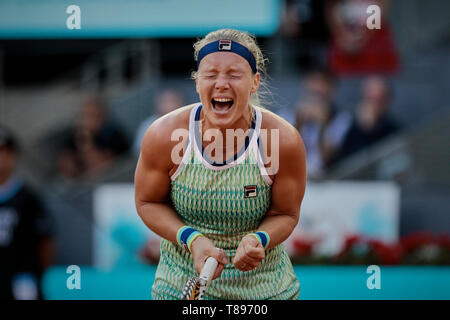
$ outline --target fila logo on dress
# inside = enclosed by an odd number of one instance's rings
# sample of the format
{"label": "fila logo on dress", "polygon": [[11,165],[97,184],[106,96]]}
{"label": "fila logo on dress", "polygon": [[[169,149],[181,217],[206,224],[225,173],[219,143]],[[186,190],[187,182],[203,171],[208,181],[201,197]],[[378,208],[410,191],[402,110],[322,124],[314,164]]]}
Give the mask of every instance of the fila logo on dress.
{"label": "fila logo on dress", "polygon": [[257,190],[257,186],[255,185],[250,185],[248,186],[244,186],[244,198],[251,198],[256,197],[258,193]]}

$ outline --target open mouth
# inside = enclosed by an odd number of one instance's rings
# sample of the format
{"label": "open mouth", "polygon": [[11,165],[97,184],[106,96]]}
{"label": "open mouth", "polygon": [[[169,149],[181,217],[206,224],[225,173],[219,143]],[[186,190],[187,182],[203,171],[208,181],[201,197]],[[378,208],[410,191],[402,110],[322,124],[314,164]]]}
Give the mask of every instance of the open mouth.
{"label": "open mouth", "polygon": [[227,113],[233,106],[234,102],[234,100],[230,98],[213,98],[211,101],[211,103],[215,112],[221,114]]}

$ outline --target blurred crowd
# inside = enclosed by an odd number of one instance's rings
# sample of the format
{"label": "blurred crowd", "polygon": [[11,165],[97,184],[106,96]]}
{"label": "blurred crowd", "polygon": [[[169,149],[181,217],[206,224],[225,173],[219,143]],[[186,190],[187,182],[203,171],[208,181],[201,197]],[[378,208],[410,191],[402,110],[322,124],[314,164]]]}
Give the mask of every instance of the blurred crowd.
{"label": "blurred crowd", "polygon": [[[281,32],[292,55],[290,58],[295,60],[300,68],[306,68],[312,65],[327,65],[332,73],[336,75],[346,75],[376,73],[394,74],[399,71],[400,63],[395,42],[389,21],[390,11],[390,0],[287,0],[281,15]],[[372,5],[377,5],[380,9],[380,29],[371,29],[367,27],[369,16],[367,8]]]}
{"label": "blurred crowd", "polygon": [[313,70],[306,76],[303,94],[296,106],[295,126],[299,131],[304,141],[307,154],[308,178],[323,178],[326,172],[340,161],[382,140],[400,129],[400,123],[390,114],[389,109],[391,101],[391,89],[386,79],[378,75],[369,75],[363,82],[358,104],[354,107],[352,112],[337,106],[334,100],[334,75],[325,70]]}
{"label": "blurred crowd", "polygon": [[18,141],[8,129],[0,127],[0,262],[0,299],[22,299],[26,300],[42,298],[41,279],[43,273],[52,263],[54,254],[53,227],[48,213],[37,192],[28,186],[21,177],[17,174],[16,170],[20,154],[20,149]]}
{"label": "blurred crowd", "polygon": [[97,98],[88,98],[80,108],[79,115],[71,126],[67,128],[60,133],[62,142],[57,153],[57,167],[61,176],[69,179],[78,178],[82,176],[91,176],[99,174],[111,167],[111,166],[118,157],[128,152],[130,146],[127,138],[120,126],[112,119],[108,115],[107,110],[103,103]]}

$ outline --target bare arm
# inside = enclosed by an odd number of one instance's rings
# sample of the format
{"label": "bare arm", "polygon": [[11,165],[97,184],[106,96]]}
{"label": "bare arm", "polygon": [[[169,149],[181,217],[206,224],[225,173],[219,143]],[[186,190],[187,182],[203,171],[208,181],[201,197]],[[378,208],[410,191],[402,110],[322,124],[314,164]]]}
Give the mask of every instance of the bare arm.
{"label": "bare arm", "polygon": [[[271,205],[265,217],[257,230],[267,232],[270,238],[270,242],[268,248],[272,248],[278,245],[287,239],[297,225],[299,219],[301,203],[304,195],[306,183],[306,156],[303,142],[297,130],[292,126],[285,123],[280,131],[279,141],[278,145],[279,149],[279,168],[275,175],[272,187],[272,198]],[[265,250],[255,237],[248,235],[243,237],[234,257],[233,264],[239,269],[243,271],[248,271],[258,267],[260,263],[265,257]],[[270,146],[272,158],[274,155],[274,151],[277,146]]]}
{"label": "bare arm", "polygon": [[[135,173],[135,202],[137,211],[142,220],[150,229],[163,238],[164,238],[177,244],[177,232],[185,224],[171,205],[169,196],[170,192],[170,173],[174,168],[175,164],[173,163],[171,158],[172,150],[178,142],[171,141],[170,138],[173,130],[178,129],[176,125],[168,119],[161,121],[161,118],[149,128],[144,137],[140,155]],[[210,240],[203,236],[195,239],[191,246],[195,269],[200,273],[206,259],[211,256],[218,260],[219,265],[212,279],[219,277],[225,265],[228,261],[223,250],[218,250]]]}
{"label": "bare arm", "polygon": [[295,128],[291,127],[286,130],[280,130],[280,142],[279,146],[280,164],[272,186],[272,200],[271,205],[265,217],[260,225],[259,230],[267,232],[270,237],[269,249],[274,247],[286,240],[298,224],[301,203],[304,195],[306,183],[306,154],[303,142],[298,132]]}
{"label": "bare arm", "polygon": [[170,142],[170,132],[167,125],[163,121],[159,120],[148,129],[144,137],[140,154],[135,173],[135,202],[137,211],[142,220],[150,229],[163,238],[173,242],[177,241],[176,236],[177,230],[185,224],[171,206],[169,201],[170,183],[170,179],[169,172],[174,165],[170,159],[172,145]]}

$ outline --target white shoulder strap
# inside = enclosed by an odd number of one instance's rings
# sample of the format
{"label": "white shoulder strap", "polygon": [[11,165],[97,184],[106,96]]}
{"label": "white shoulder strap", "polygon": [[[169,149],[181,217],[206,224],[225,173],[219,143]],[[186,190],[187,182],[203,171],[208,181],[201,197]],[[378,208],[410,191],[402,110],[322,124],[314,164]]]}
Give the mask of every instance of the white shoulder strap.
{"label": "white shoulder strap", "polygon": [[195,118],[196,111],[197,111],[200,105],[200,104],[191,109],[190,113],[189,124],[189,130],[187,146],[186,147],[182,158],[180,163],[178,165],[177,169],[174,174],[169,179],[173,180],[177,177],[181,170],[184,166],[190,155],[192,149],[192,145],[194,141],[193,138],[194,138]]}
{"label": "white shoulder strap", "polygon": [[[251,146],[256,156],[261,175],[267,182],[270,186],[273,182],[268,173],[265,167],[265,166],[262,153],[266,152],[266,151],[263,144],[261,139],[259,139],[261,131],[262,117],[262,113],[260,109],[261,108],[256,107],[254,108],[255,112],[256,119],[255,128],[255,138],[252,146]],[[258,143],[258,138],[259,140],[259,146]]]}

